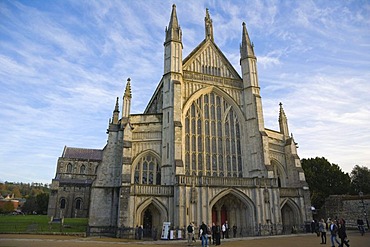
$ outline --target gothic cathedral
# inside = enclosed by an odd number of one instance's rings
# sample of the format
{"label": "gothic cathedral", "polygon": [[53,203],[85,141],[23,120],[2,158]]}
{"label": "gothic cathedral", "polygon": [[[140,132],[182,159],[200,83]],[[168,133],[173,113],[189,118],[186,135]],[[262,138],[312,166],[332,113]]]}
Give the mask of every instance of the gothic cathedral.
{"label": "gothic cathedral", "polygon": [[236,225],[240,236],[290,233],[293,227],[299,228],[312,217],[310,209],[310,195],[293,137],[289,134],[287,118],[280,103],[279,122],[280,129],[276,131],[265,128],[257,69],[257,60],[246,27],[243,22],[240,51],[241,76],[233,67],[214,41],[212,20],[207,9],[205,19],[205,38],[186,58],[182,57],[182,32],[177,17],[175,4],[173,5],[169,24],[165,31],[164,54],[164,73],[143,114],[130,114],[131,100],[131,82],[128,78],[123,98],[121,112],[118,99],[107,131],[108,139],[104,149],[89,149],[65,147],[57,163],[56,176],[52,181],[48,215],[55,218],[70,217],[89,217],[89,234],[110,234],[120,237],[131,237],[136,226],[143,226],[145,234],[152,234],[153,229],[158,229],[159,236],[164,222],[169,222],[172,229],[184,229],[191,221],[198,225],[203,221],[207,224],[228,222],[230,226]]}

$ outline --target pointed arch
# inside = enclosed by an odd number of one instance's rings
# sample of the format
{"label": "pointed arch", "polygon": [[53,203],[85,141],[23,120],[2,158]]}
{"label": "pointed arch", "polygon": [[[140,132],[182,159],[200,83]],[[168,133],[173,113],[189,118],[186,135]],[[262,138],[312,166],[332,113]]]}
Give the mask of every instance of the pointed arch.
{"label": "pointed arch", "polygon": [[159,185],[161,182],[161,162],[160,155],[153,150],[145,150],[136,156],[132,163],[131,178],[131,183],[142,184],[155,184]]}
{"label": "pointed arch", "polygon": [[145,210],[151,205],[152,205],[159,211],[160,215],[160,222],[164,222],[167,221],[168,217],[168,211],[166,207],[157,199],[153,197],[150,197],[144,201],[137,207],[135,215],[135,225],[139,225],[141,224],[142,216]]}
{"label": "pointed arch", "polygon": [[283,231],[288,234],[290,230],[291,232],[292,227],[296,227],[300,225],[302,221],[302,217],[301,212],[299,207],[293,199],[287,198],[288,199],[284,199],[281,203],[280,210],[281,208],[281,214],[283,226]]}
{"label": "pointed arch", "polygon": [[271,164],[273,169],[274,175],[274,177],[278,179],[278,183],[279,187],[286,187],[287,183],[287,175],[286,170],[282,164],[277,160],[275,159],[271,159]]}
{"label": "pointed arch", "polygon": [[219,96],[223,97],[233,108],[236,113],[238,117],[241,121],[245,119],[243,112],[241,111],[239,106],[231,96],[220,88],[213,86],[209,86],[201,89],[197,91],[189,97],[185,104],[184,103],[182,118],[183,122],[185,118],[185,114],[188,110],[194,101],[200,97],[202,95],[204,95],[213,92]]}
{"label": "pointed arch", "polygon": [[256,223],[257,215],[256,207],[253,201],[244,193],[234,188],[230,188],[224,190],[219,193],[211,200],[209,204],[209,208],[211,209],[208,213],[208,219],[221,224],[226,223],[230,224],[229,226],[237,225],[238,229],[238,234],[245,236],[250,234],[254,235],[254,227]]}
{"label": "pointed arch", "polygon": [[243,173],[243,154],[242,143],[244,116],[236,102],[226,93],[217,87],[211,86],[202,89],[193,94],[185,104],[182,116],[185,128],[183,128],[184,142],[183,147],[184,151],[184,167],[186,175],[230,177],[242,177]]}
{"label": "pointed arch", "polygon": [[217,201],[218,201],[225,196],[229,194],[233,195],[242,201],[246,205],[251,209],[252,209],[254,213],[256,212],[256,208],[255,205],[251,199],[244,193],[236,189],[232,188],[228,188],[218,193],[215,197],[210,200],[209,207],[212,208]]}

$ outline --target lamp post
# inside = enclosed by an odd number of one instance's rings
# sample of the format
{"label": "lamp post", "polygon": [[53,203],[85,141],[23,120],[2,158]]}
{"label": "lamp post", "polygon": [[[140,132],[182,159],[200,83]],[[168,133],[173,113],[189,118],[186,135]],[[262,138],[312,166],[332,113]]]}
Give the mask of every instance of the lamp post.
{"label": "lamp post", "polygon": [[366,222],[368,228],[369,230],[369,222],[367,216],[366,205],[367,205],[364,201],[363,196],[363,192],[361,191],[360,190],[359,194],[361,201],[362,206],[361,206],[363,210],[363,212]]}

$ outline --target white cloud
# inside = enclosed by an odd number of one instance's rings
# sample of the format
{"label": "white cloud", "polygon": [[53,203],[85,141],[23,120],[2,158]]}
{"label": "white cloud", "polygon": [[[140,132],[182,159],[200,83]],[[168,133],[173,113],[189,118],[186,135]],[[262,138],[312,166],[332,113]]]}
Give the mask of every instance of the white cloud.
{"label": "white cloud", "polygon": [[[53,2],[0,2],[0,41],[2,45],[0,52],[0,119],[0,170],[15,169],[1,176],[0,180],[49,183],[55,172],[56,161],[65,145],[81,147],[102,148],[106,141],[105,129],[114,107],[116,96],[121,99],[127,78],[132,78],[132,112],[139,113],[143,111],[163,74],[163,44],[173,1],[95,1],[83,2],[75,1]],[[270,1],[180,1],[176,3],[179,22],[183,33],[183,58],[204,39],[204,23],[205,9],[209,8],[213,24],[216,43],[239,72],[239,45],[241,41],[242,22],[246,22],[251,40],[255,45],[266,127],[278,130],[279,101],[283,103],[288,117],[290,130],[300,145],[299,155],[306,158],[324,156],[331,162],[341,165],[348,173],[354,165],[369,165],[369,142],[366,138],[370,132],[370,100],[368,96],[370,89],[370,55],[368,51],[370,46],[369,19],[370,5],[353,2],[327,2],[305,1],[292,2]]]}

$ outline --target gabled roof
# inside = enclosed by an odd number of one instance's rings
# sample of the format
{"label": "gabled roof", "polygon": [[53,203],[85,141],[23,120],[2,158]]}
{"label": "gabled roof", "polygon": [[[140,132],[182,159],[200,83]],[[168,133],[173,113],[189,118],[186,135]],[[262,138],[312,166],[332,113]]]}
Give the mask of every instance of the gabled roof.
{"label": "gabled roof", "polygon": [[103,151],[99,149],[92,149],[78,148],[68,147],[66,145],[63,151],[62,158],[68,158],[81,159],[100,160],[101,162],[103,155]]}
{"label": "gabled roof", "polygon": [[215,43],[210,39],[204,39],[183,61],[183,71],[191,71],[201,73],[206,73],[211,74],[216,76],[225,77],[233,79],[242,80],[242,79],[238,73]]}

